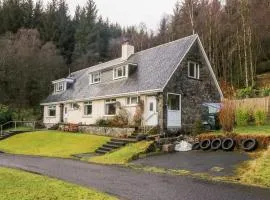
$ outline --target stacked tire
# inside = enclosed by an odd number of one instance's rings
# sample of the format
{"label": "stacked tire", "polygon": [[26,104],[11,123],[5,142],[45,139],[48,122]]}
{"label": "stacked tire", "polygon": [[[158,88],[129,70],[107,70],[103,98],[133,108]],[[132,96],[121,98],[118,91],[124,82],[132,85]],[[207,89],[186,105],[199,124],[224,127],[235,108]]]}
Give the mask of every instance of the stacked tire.
{"label": "stacked tire", "polygon": [[[210,150],[215,151],[219,150],[228,151],[233,151],[235,148],[237,144],[235,140],[231,138],[227,138],[221,139],[222,138],[217,138],[212,140],[208,139],[203,140],[200,142],[193,143],[192,150],[201,150],[205,151]],[[241,141],[241,144],[239,145],[241,148],[243,150],[248,152],[256,150],[258,146],[258,144],[257,140],[253,139],[248,139]]]}

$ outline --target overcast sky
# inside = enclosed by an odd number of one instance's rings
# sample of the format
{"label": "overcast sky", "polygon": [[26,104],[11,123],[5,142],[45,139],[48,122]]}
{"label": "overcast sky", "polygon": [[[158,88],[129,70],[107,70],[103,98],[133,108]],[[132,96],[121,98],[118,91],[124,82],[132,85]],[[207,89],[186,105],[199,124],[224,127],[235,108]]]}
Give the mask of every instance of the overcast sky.
{"label": "overcast sky", "polygon": [[[107,17],[113,22],[117,22],[123,26],[132,25],[139,25],[143,21],[150,29],[157,30],[158,25],[161,18],[163,16],[166,14],[172,14],[174,6],[177,0],[95,0],[97,7],[99,11],[99,14],[106,18]],[[73,15],[77,4],[83,6],[88,0],[66,0],[69,5],[71,13],[69,13]],[[51,0],[43,0],[45,5]]]}

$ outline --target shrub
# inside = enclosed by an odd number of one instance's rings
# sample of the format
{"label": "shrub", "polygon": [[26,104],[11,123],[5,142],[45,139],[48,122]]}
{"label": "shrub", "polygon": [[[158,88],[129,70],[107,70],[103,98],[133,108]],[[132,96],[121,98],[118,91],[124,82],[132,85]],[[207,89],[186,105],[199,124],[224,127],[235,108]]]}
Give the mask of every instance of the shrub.
{"label": "shrub", "polygon": [[133,122],[135,126],[139,127],[141,124],[143,118],[144,108],[144,103],[141,99],[139,103],[136,107],[136,110],[134,115],[133,118]]}
{"label": "shrub", "polygon": [[9,121],[12,121],[12,113],[8,106],[2,105],[0,103],[0,124],[3,124]]}
{"label": "shrub", "polygon": [[201,120],[196,120],[194,124],[193,125],[192,130],[192,134],[195,135],[201,134],[204,130],[204,128]]}
{"label": "shrub", "polygon": [[113,117],[111,121],[110,122],[111,126],[118,127],[123,127],[128,125],[129,117],[127,110],[121,107],[120,107],[117,115]]}
{"label": "shrub", "polygon": [[248,87],[246,88],[237,90],[236,96],[238,97],[236,98],[242,99],[247,98],[251,98],[257,96],[255,95],[255,91],[252,87]]}
{"label": "shrub", "polygon": [[234,102],[228,101],[223,101],[221,110],[220,111],[219,116],[219,120],[221,125],[224,132],[232,132],[233,130],[235,119],[235,107],[233,103]]}
{"label": "shrub", "polygon": [[260,126],[265,124],[266,122],[267,117],[267,113],[263,110],[256,110],[254,114],[255,121],[256,125]]}
{"label": "shrub", "polygon": [[244,126],[248,125],[249,117],[250,119],[249,112],[248,110],[243,108],[238,108],[240,109],[237,109],[235,113],[236,123],[239,126]]}
{"label": "shrub", "polygon": [[96,122],[96,125],[99,126],[110,126],[110,120],[101,118],[102,119],[98,119]]}
{"label": "shrub", "polygon": [[267,88],[263,88],[260,90],[261,96],[266,97],[266,96],[270,96],[270,87],[265,87]]}

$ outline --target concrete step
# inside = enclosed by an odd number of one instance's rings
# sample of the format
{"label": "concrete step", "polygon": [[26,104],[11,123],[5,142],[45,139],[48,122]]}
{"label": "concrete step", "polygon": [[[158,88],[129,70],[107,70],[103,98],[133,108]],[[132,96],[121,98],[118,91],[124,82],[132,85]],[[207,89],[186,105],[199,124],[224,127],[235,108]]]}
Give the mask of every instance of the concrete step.
{"label": "concrete step", "polygon": [[[111,148],[112,149],[116,149],[120,147],[117,145],[113,145],[106,143],[108,144],[104,144],[103,147]],[[122,147],[122,146],[121,145],[121,147]]]}
{"label": "concrete step", "polygon": [[103,147],[99,147],[98,150],[100,150],[110,152],[113,150],[114,150],[114,149],[102,146]]}
{"label": "concrete step", "polygon": [[109,141],[107,144],[116,146],[121,147],[126,145],[126,143],[125,142],[113,141]]}
{"label": "concrete step", "polygon": [[114,138],[110,140],[113,142],[118,142],[129,143],[133,143],[138,141],[136,139],[122,138]]}
{"label": "concrete step", "polygon": [[95,152],[99,154],[106,154],[108,152],[106,151],[97,149]]}

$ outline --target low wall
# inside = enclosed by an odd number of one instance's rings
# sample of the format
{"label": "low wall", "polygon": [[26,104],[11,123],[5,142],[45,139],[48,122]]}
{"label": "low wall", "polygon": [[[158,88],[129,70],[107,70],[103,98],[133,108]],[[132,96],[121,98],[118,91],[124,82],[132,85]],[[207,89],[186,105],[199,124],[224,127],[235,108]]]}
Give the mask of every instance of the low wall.
{"label": "low wall", "polygon": [[[126,128],[108,127],[91,126],[83,125],[79,125],[79,132],[92,134],[105,136],[116,137],[126,137],[131,135],[135,130],[135,128]],[[59,125],[59,129],[62,130],[64,129],[64,125],[62,124],[63,125]]]}

